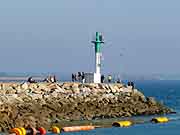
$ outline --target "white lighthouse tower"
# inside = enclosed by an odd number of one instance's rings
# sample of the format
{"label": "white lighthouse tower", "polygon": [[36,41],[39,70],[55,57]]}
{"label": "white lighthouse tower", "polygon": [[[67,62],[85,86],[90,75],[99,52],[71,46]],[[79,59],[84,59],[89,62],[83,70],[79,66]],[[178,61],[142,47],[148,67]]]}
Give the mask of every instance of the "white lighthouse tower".
{"label": "white lighthouse tower", "polygon": [[97,32],[96,33],[96,37],[95,41],[92,41],[93,44],[94,42],[95,48],[95,70],[93,80],[94,78],[94,83],[101,83],[101,44],[103,44],[104,43],[103,38],[101,33]]}

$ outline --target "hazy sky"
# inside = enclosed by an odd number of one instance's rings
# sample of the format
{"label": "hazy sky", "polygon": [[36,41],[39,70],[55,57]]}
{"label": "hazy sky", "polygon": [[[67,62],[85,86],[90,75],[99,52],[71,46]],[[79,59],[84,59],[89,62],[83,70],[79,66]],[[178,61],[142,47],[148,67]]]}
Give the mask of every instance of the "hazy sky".
{"label": "hazy sky", "polygon": [[134,74],[147,74],[158,73],[169,74],[180,73],[180,64],[179,60],[180,56],[180,0],[0,0],[0,71],[13,72],[65,72],[88,71],[94,71],[94,48],[90,41],[91,41],[95,32],[99,31],[103,33],[105,38],[106,43],[103,47],[103,51],[102,72],[116,72]]}

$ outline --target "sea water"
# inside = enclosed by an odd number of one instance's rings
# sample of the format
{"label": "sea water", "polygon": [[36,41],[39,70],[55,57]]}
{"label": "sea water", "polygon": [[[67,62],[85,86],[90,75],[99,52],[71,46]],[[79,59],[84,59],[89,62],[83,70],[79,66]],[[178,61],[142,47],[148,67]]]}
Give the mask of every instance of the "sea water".
{"label": "sea water", "polygon": [[[135,83],[137,88],[147,96],[151,96],[154,97],[161,102],[170,107],[174,109],[177,113],[175,114],[167,115],[167,117],[171,119],[171,121],[167,123],[159,124],[154,124],[149,122],[142,124],[136,124],[130,127],[126,128],[117,128],[113,127],[107,128],[98,128],[94,130],[90,131],[86,131],[67,133],[62,133],[62,135],[180,135],[180,81],[171,81],[157,80],[155,81],[136,81]],[[142,116],[141,119],[148,119],[148,118],[147,116]],[[154,116],[149,116],[149,117],[153,117]]]}

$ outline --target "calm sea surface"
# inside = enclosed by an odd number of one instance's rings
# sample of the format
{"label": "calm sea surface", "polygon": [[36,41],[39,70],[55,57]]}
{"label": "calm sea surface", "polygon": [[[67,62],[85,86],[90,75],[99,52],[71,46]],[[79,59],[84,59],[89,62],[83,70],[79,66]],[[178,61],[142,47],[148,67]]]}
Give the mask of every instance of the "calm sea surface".
{"label": "calm sea surface", "polygon": [[[145,124],[137,124],[127,128],[113,128],[115,127],[109,128],[99,128],[95,130],[84,132],[62,133],[62,135],[180,135],[180,81],[136,81],[136,87],[142,91],[146,96],[152,96],[159,100],[159,101],[172,108],[178,113],[176,114],[166,116],[173,120],[168,123],[162,124],[143,123]],[[152,118],[152,116],[148,116],[150,117],[138,117],[134,119],[142,119],[147,120]]]}

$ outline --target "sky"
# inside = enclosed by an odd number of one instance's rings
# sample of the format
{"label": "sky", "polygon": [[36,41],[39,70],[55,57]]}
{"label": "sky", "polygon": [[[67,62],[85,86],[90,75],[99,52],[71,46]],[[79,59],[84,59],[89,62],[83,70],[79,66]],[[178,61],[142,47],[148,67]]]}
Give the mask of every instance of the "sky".
{"label": "sky", "polygon": [[180,56],[180,0],[87,0],[32,0],[28,1],[22,0],[0,0],[0,72],[63,72],[68,73],[80,71],[90,72],[94,71],[94,48],[91,42],[96,31],[102,32],[106,43],[102,46],[102,73],[109,73],[146,74],[176,74],[180,73],[180,64],[179,60]]}

